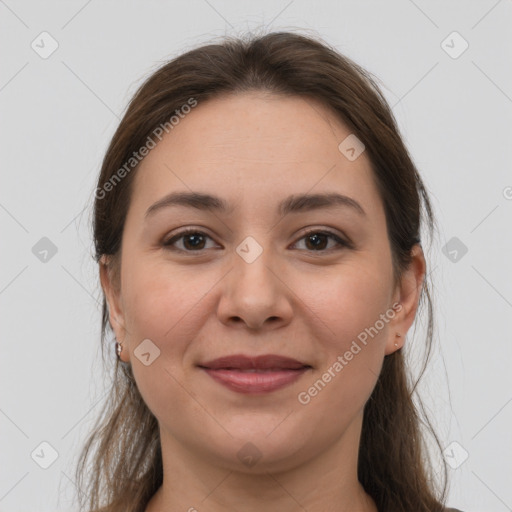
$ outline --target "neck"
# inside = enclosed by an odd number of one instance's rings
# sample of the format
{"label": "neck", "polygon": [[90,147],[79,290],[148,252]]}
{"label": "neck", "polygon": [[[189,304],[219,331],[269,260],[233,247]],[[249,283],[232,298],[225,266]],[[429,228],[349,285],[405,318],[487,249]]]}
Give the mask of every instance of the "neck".
{"label": "neck", "polygon": [[364,490],[357,478],[357,458],[362,418],[358,417],[347,429],[337,443],[308,461],[284,471],[274,472],[261,469],[256,473],[257,465],[245,472],[234,470],[228,467],[213,466],[205,463],[204,455],[188,452],[171,436],[161,429],[161,435],[164,475],[163,483],[149,503],[144,512],[200,512],[204,510],[211,512],[224,512],[228,510],[243,510],[247,512],[260,512],[264,503],[266,512],[354,512],[378,512],[373,500]]}

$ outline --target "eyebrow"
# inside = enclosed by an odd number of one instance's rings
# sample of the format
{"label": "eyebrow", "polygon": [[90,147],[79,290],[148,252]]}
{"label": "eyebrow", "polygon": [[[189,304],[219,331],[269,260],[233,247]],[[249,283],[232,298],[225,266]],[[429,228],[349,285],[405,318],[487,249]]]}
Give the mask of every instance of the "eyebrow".
{"label": "eyebrow", "polygon": [[[277,210],[279,214],[283,216],[289,213],[296,213],[324,208],[342,207],[351,209],[362,216],[366,216],[366,213],[362,206],[353,198],[337,193],[324,193],[320,194],[306,194],[292,195],[279,203]],[[197,209],[203,211],[216,211],[223,214],[229,214],[233,212],[234,207],[229,205],[224,199],[210,194],[195,192],[172,192],[159,200],[149,207],[145,214],[145,220],[161,209],[174,206],[179,206]]]}

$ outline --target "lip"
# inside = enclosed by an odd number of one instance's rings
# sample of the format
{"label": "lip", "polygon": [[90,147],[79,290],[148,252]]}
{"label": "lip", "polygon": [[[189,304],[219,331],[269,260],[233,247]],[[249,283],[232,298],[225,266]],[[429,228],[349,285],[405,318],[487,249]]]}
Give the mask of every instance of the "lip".
{"label": "lip", "polygon": [[243,355],[236,355],[223,357],[197,365],[214,380],[233,391],[246,394],[259,394],[272,392],[287,386],[299,379],[299,378],[312,367],[292,358],[271,354],[254,357],[250,357]]}
{"label": "lip", "polygon": [[207,368],[202,369],[217,382],[223,385],[229,389],[236,392],[248,394],[259,394],[272,392],[287,386],[299,379],[301,375],[311,369],[305,367],[301,369],[275,370],[256,370],[252,372],[246,371],[220,369],[216,370]]}
{"label": "lip", "polygon": [[265,370],[295,370],[310,366],[293,358],[272,354],[268,354],[252,357],[241,354],[221,357],[198,365],[202,367],[215,370],[224,369],[246,370],[250,369]]}

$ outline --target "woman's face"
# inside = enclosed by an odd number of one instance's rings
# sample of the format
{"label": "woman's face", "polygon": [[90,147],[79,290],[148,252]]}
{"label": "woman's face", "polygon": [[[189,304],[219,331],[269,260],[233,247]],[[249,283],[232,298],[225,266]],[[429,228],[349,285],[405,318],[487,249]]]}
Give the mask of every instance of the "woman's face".
{"label": "woman's face", "polygon": [[[350,434],[355,440],[365,404],[374,387],[385,355],[397,350],[413,320],[423,271],[421,264],[396,290],[393,286],[392,264],[383,206],[374,182],[368,156],[351,138],[338,147],[351,133],[326,108],[311,100],[258,93],[249,93],[201,102],[143,159],[135,178],[132,198],[123,233],[120,292],[114,291],[102,265],[102,284],[107,294],[111,318],[118,341],[123,343],[123,361],[130,361],[142,397],[159,422],[163,444],[231,469],[252,471],[291,468],[342,442]],[[225,370],[206,370],[207,363],[218,358],[242,354],[250,358],[270,354],[294,359],[307,369],[293,370],[285,362],[273,362],[274,371],[247,372],[235,361],[224,364]],[[189,204],[175,202],[153,207],[170,193],[207,194],[217,199]],[[296,200],[301,195],[333,195],[330,199]],[[351,199],[334,200],[334,193]],[[186,229],[197,234],[178,236]],[[221,201],[227,209],[216,208]]]}

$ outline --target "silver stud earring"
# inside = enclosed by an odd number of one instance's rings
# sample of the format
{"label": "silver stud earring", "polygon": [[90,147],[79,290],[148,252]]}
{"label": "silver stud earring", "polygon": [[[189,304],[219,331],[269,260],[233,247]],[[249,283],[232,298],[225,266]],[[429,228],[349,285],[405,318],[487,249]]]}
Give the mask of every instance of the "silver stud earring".
{"label": "silver stud earring", "polygon": [[116,353],[119,360],[121,360],[122,346],[119,342],[116,341]]}

